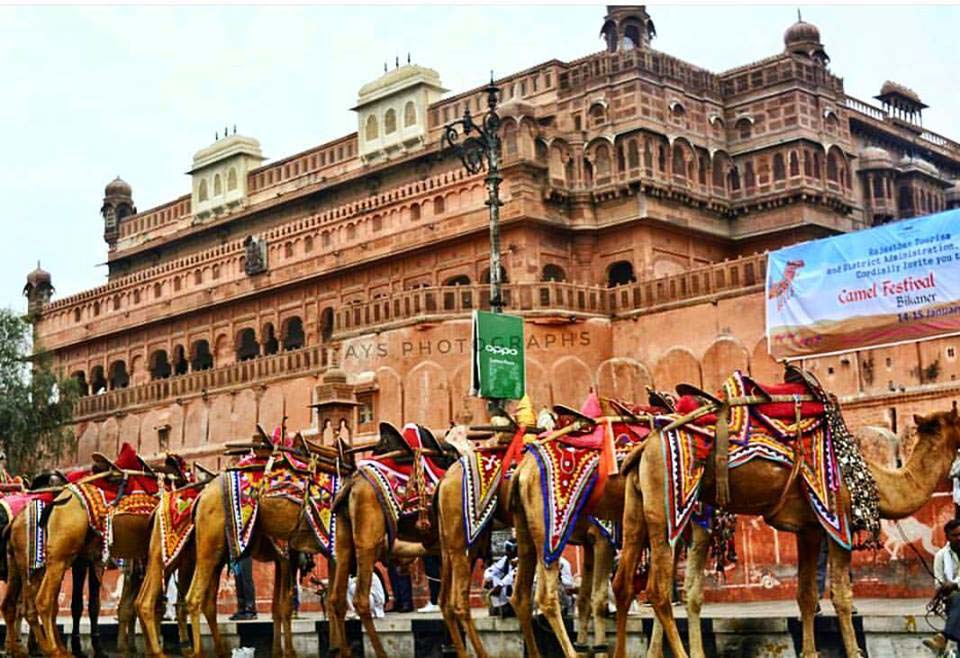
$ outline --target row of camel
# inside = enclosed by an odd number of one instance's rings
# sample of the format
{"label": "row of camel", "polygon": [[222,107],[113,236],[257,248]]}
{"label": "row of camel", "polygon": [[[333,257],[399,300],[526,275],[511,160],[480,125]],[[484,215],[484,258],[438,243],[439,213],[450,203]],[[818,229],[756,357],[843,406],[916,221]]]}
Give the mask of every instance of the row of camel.
{"label": "row of camel", "polygon": [[[378,494],[369,481],[351,469],[353,464],[342,448],[333,452],[345,476],[334,507],[337,531],[330,589],[331,650],[342,658],[352,653],[345,631],[347,582],[351,573],[358,574],[354,606],[378,658],[387,656],[377,634],[368,600],[374,562],[411,559],[428,553],[441,554],[441,608],[457,654],[466,657],[468,641],[479,658],[488,656],[470,615],[469,590],[472,570],[494,526],[516,528],[518,563],[512,600],[530,656],[540,656],[533,633],[533,585],[536,572],[536,605],[548,620],[568,658],[589,645],[588,620],[593,617],[593,652],[606,652],[606,586],[613,560],[613,550],[592,525],[580,520],[571,539],[585,548],[585,572],[578,605],[580,624],[576,647],[567,635],[560,612],[556,563],[545,564],[543,546],[546,540],[540,470],[529,453],[522,457],[512,478],[501,483],[493,522],[475,544],[468,547],[463,529],[463,466],[448,445],[462,444],[466,428],[456,428],[438,445],[447,470],[439,482],[429,524],[403,517],[396,529],[396,540],[388,545],[388,527]],[[158,632],[157,604],[166,579],[179,569],[181,583],[190,582],[183,599],[191,624],[190,641],[195,657],[204,655],[200,634],[200,613],[206,617],[217,657],[229,655],[215,619],[219,579],[228,557],[223,474],[205,482],[196,502],[194,540],[166,570],[162,564],[159,523],[149,516],[118,516],[113,527],[112,556],[145,562],[145,579],[121,601],[121,645],[135,613],[142,622],[147,656],[164,656]],[[674,657],[688,656],[674,621],[670,599],[674,565],[673,549],[667,541],[663,436],[655,430],[624,461],[618,475],[612,475],[590,512],[597,518],[622,522],[623,546],[614,583],[617,605],[615,657],[625,658],[627,612],[634,597],[634,576],[643,548],[650,548],[647,595]],[[22,514],[12,522],[9,545],[10,581],[2,609],[8,628],[19,627],[19,614],[25,614],[46,656],[71,657],[55,627],[62,576],[78,556],[98,557],[101,542],[89,529],[85,510],[76,497],[64,492],[46,519],[46,567],[41,576],[27,571],[27,527]],[[816,564],[824,534],[799,483],[783,464],[757,459],[730,471],[728,512],[763,516],[772,527],[796,534],[799,560],[797,599],[802,617],[802,658],[817,656],[812,625],[817,601]],[[918,441],[909,459],[899,470],[867,462],[879,490],[881,518],[896,519],[912,515],[926,502],[947,473],[960,445],[960,419],[955,410],[915,418]],[[275,563],[273,656],[293,657],[291,567],[280,546],[307,553],[320,552],[320,546],[305,526],[299,503],[267,493],[259,497],[260,508],[250,546],[254,558]],[[851,615],[850,552],[829,540],[831,590],[847,657],[859,656]],[[690,648],[694,657],[704,656],[699,621],[703,567],[709,542],[705,532],[695,525],[687,571]],[[716,484],[708,467],[700,500],[715,504]],[[7,633],[7,655],[22,655],[17,634]],[[662,646],[655,636],[647,656],[657,656]]]}

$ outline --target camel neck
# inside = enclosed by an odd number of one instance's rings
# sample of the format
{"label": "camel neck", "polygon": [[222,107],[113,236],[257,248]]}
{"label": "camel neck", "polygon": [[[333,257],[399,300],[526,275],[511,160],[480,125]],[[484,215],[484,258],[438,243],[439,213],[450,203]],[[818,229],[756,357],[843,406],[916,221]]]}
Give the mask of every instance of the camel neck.
{"label": "camel neck", "polygon": [[926,439],[920,439],[906,464],[897,470],[867,462],[877,484],[880,499],[879,504],[881,517],[887,519],[897,519],[912,515],[929,500],[938,485],[948,473],[955,454],[946,436],[942,435]]}

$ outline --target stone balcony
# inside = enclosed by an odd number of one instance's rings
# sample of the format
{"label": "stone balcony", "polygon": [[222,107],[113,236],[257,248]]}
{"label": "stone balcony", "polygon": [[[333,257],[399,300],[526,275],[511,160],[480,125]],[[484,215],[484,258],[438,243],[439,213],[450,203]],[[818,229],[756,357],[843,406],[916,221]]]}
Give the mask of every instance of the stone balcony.
{"label": "stone balcony", "polygon": [[[329,342],[158,380],[80,398],[74,418],[80,420],[229,389],[245,388],[256,384],[307,374],[316,374],[330,362],[329,349],[344,338],[411,325],[468,317],[474,309],[489,309],[489,284],[473,284],[464,286],[428,287],[410,290],[343,307],[335,315],[332,335]],[[610,288],[561,282],[504,284],[505,311],[529,317],[629,317],[635,314],[703,300],[703,298],[755,292],[763,285],[766,267],[766,254],[755,255],[717,263],[679,274]]]}

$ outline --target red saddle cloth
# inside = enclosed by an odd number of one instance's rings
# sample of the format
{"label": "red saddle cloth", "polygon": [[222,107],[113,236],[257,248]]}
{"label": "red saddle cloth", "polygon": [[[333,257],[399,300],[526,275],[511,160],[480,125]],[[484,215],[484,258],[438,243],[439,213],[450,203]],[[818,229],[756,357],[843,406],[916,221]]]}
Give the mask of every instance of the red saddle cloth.
{"label": "red saddle cloth", "polygon": [[[758,395],[764,393],[773,396],[805,396],[811,393],[804,384],[783,383],[781,384],[753,384],[757,388],[747,392],[752,395]],[[796,417],[795,402],[789,401],[756,404],[752,406],[755,411],[765,416],[776,420],[793,421]],[[700,399],[692,395],[684,395],[677,400],[676,407],[676,413],[680,415],[687,415],[708,404]],[[824,407],[822,403],[817,401],[802,401],[801,406],[801,418],[806,419],[820,417],[824,415]],[[702,427],[715,425],[717,421],[717,415],[712,414],[706,414],[695,420],[694,424]]]}

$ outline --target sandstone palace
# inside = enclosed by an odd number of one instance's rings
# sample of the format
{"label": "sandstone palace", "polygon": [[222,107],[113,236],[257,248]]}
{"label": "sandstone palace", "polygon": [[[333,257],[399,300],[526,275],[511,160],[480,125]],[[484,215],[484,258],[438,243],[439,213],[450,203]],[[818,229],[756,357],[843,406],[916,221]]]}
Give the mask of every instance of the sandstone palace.
{"label": "sandstone palace", "polygon": [[[170,449],[218,467],[223,442],[249,438],[258,423],[269,432],[286,416],[289,429],[324,436],[344,418],[355,436],[374,433],[378,420],[418,422],[441,431],[452,422],[482,422],[485,404],[469,396],[470,310],[489,305],[489,241],[483,174],[469,176],[456,158],[439,149],[443,124],[486,107],[482,87],[448,93],[435,69],[402,63],[360,89],[354,103],[358,131],[265,165],[258,140],[232,131],[194,154],[187,194],[149,210],[137,209],[132,186],[119,178],[107,184],[101,210],[110,278],[104,285],[69,297],[54,299],[51,275],[39,269],[28,276],[25,292],[38,341],[85,391],[75,414],[78,461],[87,461],[94,450],[113,455],[124,440],[147,456]],[[500,78],[503,156],[503,252],[506,310],[526,318],[528,389],[537,408],[560,402],[578,406],[592,385],[603,395],[642,400],[646,384],[665,390],[687,381],[711,390],[736,367],[773,381],[781,375],[764,339],[765,250],[960,206],[960,145],[921,126],[922,100],[908,86],[878,78],[875,100],[848,97],[814,25],[799,20],[783,33],[783,51],[729,71],[713,72],[654,50],[655,24],[644,7],[620,7],[598,21],[605,49],[572,62],[552,61]],[[896,437],[909,433],[913,413],[948,408],[960,388],[960,339],[943,339],[806,360],[804,364],[841,397],[846,416],[876,458],[894,461]]]}

